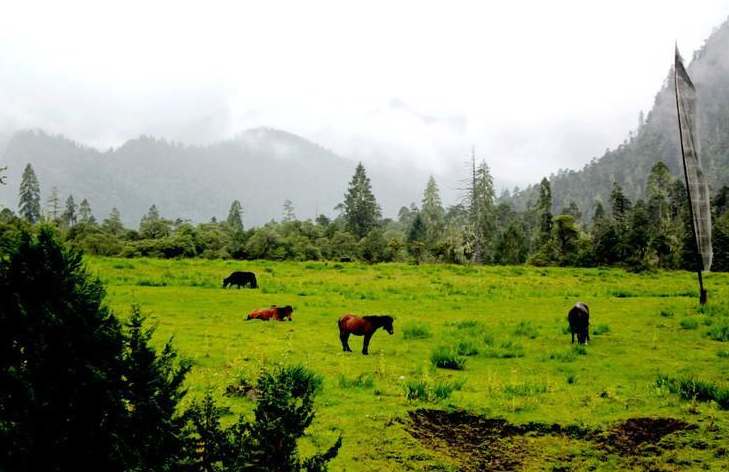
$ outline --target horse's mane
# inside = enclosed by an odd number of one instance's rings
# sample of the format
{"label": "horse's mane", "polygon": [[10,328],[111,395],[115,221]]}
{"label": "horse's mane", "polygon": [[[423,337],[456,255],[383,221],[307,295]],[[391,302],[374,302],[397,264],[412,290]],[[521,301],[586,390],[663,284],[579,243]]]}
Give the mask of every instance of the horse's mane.
{"label": "horse's mane", "polygon": [[393,317],[389,315],[369,315],[367,316],[363,316],[362,318],[368,321],[376,323],[381,323],[387,321],[391,323],[393,322]]}

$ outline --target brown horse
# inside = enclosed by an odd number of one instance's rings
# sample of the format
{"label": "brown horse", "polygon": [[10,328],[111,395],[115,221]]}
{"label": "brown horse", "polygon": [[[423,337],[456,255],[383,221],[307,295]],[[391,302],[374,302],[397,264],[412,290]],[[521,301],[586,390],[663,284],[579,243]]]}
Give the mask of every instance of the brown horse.
{"label": "brown horse", "polygon": [[393,323],[393,317],[386,315],[376,315],[359,317],[351,314],[347,314],[338,319],[338,324],[342,346],[345,352],[352,352],[348,344],[349,335],[364,336],[362,354],[367,355],[369,343],[376,330],[382,327],[391,335],[394,334]]}
{"label": "brown horse", "polygon": [[279,307],[275,305],[269,308],[257,309],[247,315],[247,320],[255,319],[266,320],[270,320],[272,319],[280,321],[287,319],[292,322],[292,316],[293,308],[290,306]]}

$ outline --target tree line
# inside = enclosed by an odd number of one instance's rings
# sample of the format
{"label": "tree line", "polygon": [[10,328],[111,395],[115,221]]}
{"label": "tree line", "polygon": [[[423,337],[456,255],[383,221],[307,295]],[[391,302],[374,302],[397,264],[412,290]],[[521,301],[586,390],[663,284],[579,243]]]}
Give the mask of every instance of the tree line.
{"label": "tree line", "polygon": [[[517,210],[509,198],[497,198],[490,170],[486,162],[472,157],[461,202],[447,207],[442,203],[438,186],[433,176],[427,181],[420,203],[402,207],[395,218],[383,218],[364,166],[358,163],[335,218],[320,215],[312,221],[296,219],[294,203],[288,199],[284,202],[281,220],[246,229],[243,224],[244,206],[237,200],[232,202],[226,220],[195,224],[181,219],[173,220],[162,217],[154,203],[135,229],[126,228],[116,207],[102,222],[97,221],[86,198],[78,204],[70,194],[63,205],[57,189],[52,189],[43,210],[39,183],[30,163],[25,169],[20,186],[18,216],[6,208],[0,212],[1,221],[7,224],[18,221],[30,224],[45,222],[56,226],[65,240],[90,254],[129,257],[147,256],[168,258],[185,257],[290,260],[362,260],[370,263],[400,261],[423,262],[576,266],[619,265],[633,270],[660,269],[693,269],[695,264],[695,247],[690,226],[685,187],[660,160],[650,170],[641,199],[632,202],[615,181],[608,202],[596,201],[591,215],[585,215],[574,201],[555,214],[550,180],[543,178],[524,209]],[[729,187],[721,187],[712,200],[715,262],[712,270],[729,271],[729,216],[727,212]]]}

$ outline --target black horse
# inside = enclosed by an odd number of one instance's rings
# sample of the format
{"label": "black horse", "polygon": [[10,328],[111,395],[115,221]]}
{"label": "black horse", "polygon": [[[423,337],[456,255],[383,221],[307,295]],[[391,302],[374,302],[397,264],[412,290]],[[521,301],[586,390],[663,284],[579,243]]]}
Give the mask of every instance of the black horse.
{"label": "black horse", "polygon": [[359,336],[364,336],[362,354],[367,355],[369,343],[374,332],[382,326],[391,336],[394,332],[393,323],[393,318],[388,315],[376,315],[360,317],[355,315],[348,314],[341,317],[338,321],[338,325],[340,333],[340,341],[345,352],[352,352],[348,344],[348,339],[351,334]]}
{"label": "black horse", "polygon": [[568,320],[572,337],[572,343],[574,343],[575,338],[575,334],[577,334],[578,344],[584,344],[590,340],[589,331],[589,308],[584,302],[577,302],[570,310],[568,314]]}
{"label": "black horse", "polygon": [[252,272],[247,272],[238,271],[231,273],[228,277],[223,280],[223,288],[230,286],[236,285],[239,289],[243,286],[249,285],[251,289],[252,288],[257,288],[258,287],[255,274]]}

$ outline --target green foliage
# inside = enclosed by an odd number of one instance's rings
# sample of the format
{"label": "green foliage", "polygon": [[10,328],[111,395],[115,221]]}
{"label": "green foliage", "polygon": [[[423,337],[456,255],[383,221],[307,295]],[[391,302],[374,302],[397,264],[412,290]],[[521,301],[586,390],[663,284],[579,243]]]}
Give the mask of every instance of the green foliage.
{"label": "green foliage", "polygon": [[347,229],[360,239],[376,226],[381,215],[381,211],[372,192],[370,182],[363,165],[359,163],[349,184],[348,190],[343,203],[343,215]]}
{"label": "green foliage", "polygon": [[221,427],[221,417],[224,411],[217,406],[210,395],[206,396],[202,403],[194,402],[186,414],[189,419],[187,430],[191,438],[186,462],[204,470],[301,471],[327,471],[327,463],[337,455],[342,443],[341,437],[327,450],[302,460],[299,456],[298,441],[315,418],[314,399],[322,384],[321,378],[301,366],[282,366],[265,370],[260,376],[256,384],[257,401],[254,411],[254,421],[250,422],[243,417],[227,428]]}
{"label": "green foliage", "polygon": [[690,330],[697,329],[699,324],[697,319],[693,318],[685,318],[680,321],[680,325],[682,329]]}
{"label": "green foliage", "polygon": [[438,380],[432,381],[423,377],[424,378],[415,378],[407,380],[404,384],[405,396],[407,400],[415,400],[434,403],[448,399],[454,391],[459,391],[464,387],[465,381],[454,381]]}
{"label": "green foliage", "polygon": [[19,203],[18,207],[20,216],[30,223],[35,223],[39,221],[41,217],[40,194],[40,189],[38,180],[34,171],[30,163],[28,163],[25,168],[21,178],[19,189]]}
{"label": "green foliage", "polygon": [[729,387],[717,385],[716,383],[704,379],[693,377],[683,377],[673,378],[659,373],[656,382],[656,386],[660,388],[666,388],[670,393],[677,394],[684,400],[690,400],[704,402],[715,401],[722,410],[729,410]]}
{"label": "green foliage", "polygon": [[598,324],[592,329],[592,334],[597,336],[609,333],[610,331],[610,326],[607,324]]}
{"label": "green foliage", "polygon": [[230,229],[234,232],[238,232],[243,231],[242,214],[242,208],[241,204],[239,200],[234,200],[231,204],[226,222]]}
{"label": "green foliage", "polygon": [[712,326],[707,333],[710,338],[716,341],[725,342],[729,342],[729,320],[722,320],[722,321]]}
{"label": "green foliage", "polygon": [[441,346],[434,348],[431,354],[431,363],[436,367],[455,370],[462,370],[465,368],[466,358],[460,355],[454,350],[445,346]]}
{"label": "green foliage", "polygon": [[362,374],[352,379],[351,379],[341,374],[338,378],[338,383],[339,387],[344,389],[351,388],[363,388],[368,389],[374,387],[374,376],[371,374]]}

